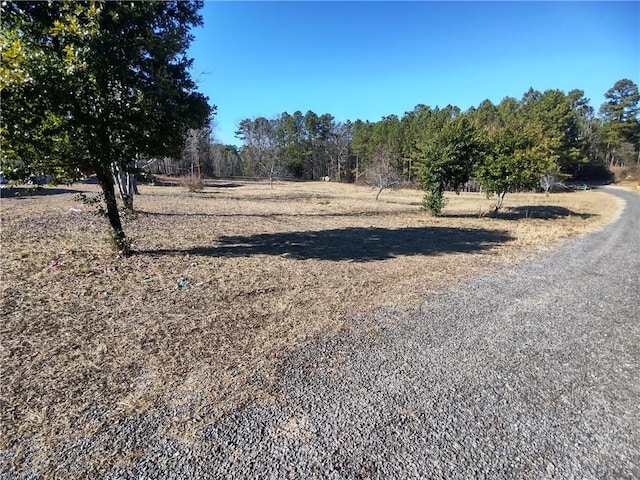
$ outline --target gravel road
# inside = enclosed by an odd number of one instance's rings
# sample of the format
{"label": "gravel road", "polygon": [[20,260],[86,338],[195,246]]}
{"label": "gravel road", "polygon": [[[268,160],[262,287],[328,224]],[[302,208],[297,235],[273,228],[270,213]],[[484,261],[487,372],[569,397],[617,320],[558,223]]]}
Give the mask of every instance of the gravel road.
{"label": "gravel road", "polygon": [[[620,219],[598,232],[569,240],[552,252],[523,265],[478,278],[434,295],[411,313],[387,307],[371,317],[353,318],[350,330],[334,337],[321,339],[288,358],[275,388],[277,402],[249,406],[206,428],[198,441],[190,444],[174,441],[161,433],[161,417],[144,417],[118,427],[120,434],[129,430],[128,448],[145,453],[111,468],[107,478],[294,478],[298,479],[517,478],[640,478],[640,248],[640,196],[617,189],[606,190],[625,199],[626,205]],[[137,432],[157,432],[151,437]],[[71,450],[91,447],[76,445]]]}

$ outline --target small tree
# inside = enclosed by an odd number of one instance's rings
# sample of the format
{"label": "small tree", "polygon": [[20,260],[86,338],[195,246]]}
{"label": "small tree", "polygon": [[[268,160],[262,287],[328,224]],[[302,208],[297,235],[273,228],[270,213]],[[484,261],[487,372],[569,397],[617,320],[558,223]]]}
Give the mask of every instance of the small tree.
{"label": "small tree", "polygon": [[534,124],[520,124],[512,122],[503,127],[499,127],[488,130],[488,140],[483,160],[476,165],[475,175],[488,196],[495,194],[497,198],[494,207],[494,211],[498,211],[502,207],[504,199],[507,193],[537,187],[541,177],[545,172],[557,170],[557,165],[546,145],[546,141],[541,128]]}
{"label": "small tree", "polygon": [[548,196],[550,191],[555,187],[560,188],[565,188],[565,186],[562,179],[567,177],[567,175],[557,173],[547,172],[542,175],[540,179],[540,186],[545,193],[546,196]]}
{"label": "small tree", "polygon": [[392,166],[390,156],[385,149],[382,148],[376,151],[366,171],[366,176],[367,184],[378,189],[374,200],[378,201],[380,195],[384,189],[391,188],[398,185],[402,180],[401,174]]}
{"label": "small tree", "polygon": [[423,207],[435,215],[440,215],[445,205],[444,190],[449,188],[458,192],[461,186],[468,181],[472,170],[474,161],[480,156],[481,151],[474,127],[463,117],[456,117],[447,121],[440,130],[431,137],[424,139],[416,145],[421,158],[418,169],[423,189],[427,191],[423,201]]}

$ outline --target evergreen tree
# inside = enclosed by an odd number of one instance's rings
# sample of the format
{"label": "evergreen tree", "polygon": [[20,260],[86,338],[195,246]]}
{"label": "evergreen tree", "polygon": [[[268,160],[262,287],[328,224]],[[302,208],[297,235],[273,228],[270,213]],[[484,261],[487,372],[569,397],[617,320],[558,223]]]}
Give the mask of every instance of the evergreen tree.
{"label": "evergreen tree", "polygon": [[125,255],[130,251],[117,208],[113,170],[131,171],[134,159],[140,156],[179,156],[189,128],[198,128],[205,123],[211,112],[205,97],[198,93],[189,72],[192,61],[185,55],[192,38],[188,31],[202,22],[198,13],[201,3],[184,1],[116,2],[93,1],[81,2],[62,1],[58,2],[2,2],[2,41],[3,55],[1,82],[3,105],[1,136],[3,164],[20,162],[28,167],[72,178],[87,172],[94,172],[102,189],[107,213],[118,249]]}

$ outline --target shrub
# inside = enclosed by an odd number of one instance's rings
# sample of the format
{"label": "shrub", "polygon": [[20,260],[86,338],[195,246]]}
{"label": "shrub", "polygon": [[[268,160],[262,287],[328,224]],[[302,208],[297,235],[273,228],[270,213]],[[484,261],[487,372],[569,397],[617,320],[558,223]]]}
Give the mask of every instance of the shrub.
{"label": "shrub", "polygon": [[185,188],[190,192],[201,192],[204,188],[204,184],[202,178],[194,175],[187,175],[180,178],[180,185]]}
{"label": "shrub", "polygon": [[435,216],[439,216],[442,212],[446,204],[446,200],[442,192],[433,192],[425,194],[422,204],[422,208],[430,213]]}

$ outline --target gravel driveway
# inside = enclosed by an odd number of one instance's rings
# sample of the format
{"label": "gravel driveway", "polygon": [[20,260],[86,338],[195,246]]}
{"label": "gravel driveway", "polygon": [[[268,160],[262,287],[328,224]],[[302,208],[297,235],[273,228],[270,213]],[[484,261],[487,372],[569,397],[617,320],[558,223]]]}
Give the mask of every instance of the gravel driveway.
{"label": "gravel driveway", "polygon": [[[119,425],[120,433],[130,430],[129,447],[145,452],[130,462],[112,466],[107,478],[294,478],[298,479],[419,478],[640,478],[640,282],[640,196],[617,189],[606,189],[627,201],[620,220],[595,233],[567,241],[552,253],[521,266],[476,279],[427,298],[422,307],[409,313],[386,307],[373,316],[353,319],[350,330],[331,338],[322,339],[288,358],[275,388],[277,402],[245,408],[207,428],[199,441],[191,444],[172,441],[166,435],[138,436],[135,432],[160,431],[157,418],[140,418],[130,425]],[[75,444],[71,450],[91,448]]]}

